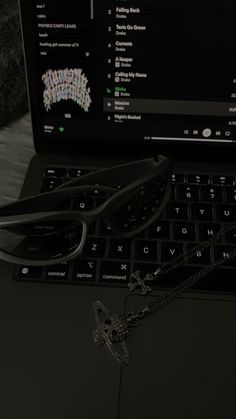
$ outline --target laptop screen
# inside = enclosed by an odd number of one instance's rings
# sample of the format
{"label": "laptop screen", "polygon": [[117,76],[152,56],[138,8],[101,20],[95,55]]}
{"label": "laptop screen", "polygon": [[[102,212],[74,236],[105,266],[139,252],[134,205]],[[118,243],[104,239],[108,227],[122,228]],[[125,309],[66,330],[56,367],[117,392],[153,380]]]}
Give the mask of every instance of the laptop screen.
{"label": "laptop screen", "polygon": [[235,35],[236,1],[222,0],[217,2],[212,0],[111,0],[21,0],[21,12],[32,114],[41,136],[45,141],[92,140],[102,137],[106,141],[116,140],[141,143],[186,142],[231,143],[236,141],[236,50]]}

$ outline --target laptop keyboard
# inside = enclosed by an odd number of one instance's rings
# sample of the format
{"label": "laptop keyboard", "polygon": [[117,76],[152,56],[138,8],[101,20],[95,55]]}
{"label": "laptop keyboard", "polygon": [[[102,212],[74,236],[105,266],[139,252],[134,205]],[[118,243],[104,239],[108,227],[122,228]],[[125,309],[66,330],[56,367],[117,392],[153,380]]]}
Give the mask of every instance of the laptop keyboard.
{"label": "laptop keyboard", "polygon": [[[127,286],[131,273],[140,270],[142,274],[149,273],[177,256],[198,243],[209,239],[227,223],[236,220],[236,176],[218,175],[175,173],[172,176],[172,189],[170,201],[158,220],[144,232],[132,239],[119,239],[104,222],[98,222],[90,227],[88,237],[81,256],[77,260],[59,265],[41,268],[42,267],[19,266],[17,273],[18,280],[68,283],[113,286]],[[236,292],[236,263],[234,259],[227,263],[227,255],[236,247],[236,233],[232,232],[226,235],[215,245],[214,249],[196,252],[195,256],[184,266],[169,274],[161,276],[153,286],[163,288],[172,287],[185,278],[198,271],[203,267],[222,257],[226,259],[226,264],[194,287],[200,290],[209,290],[231,292]],[[65,182],[88,173],[88,169],[80,168],[47,167],[41,185],[41,193],[53,190]],[[80,210],[89,210],[95,205],[95,201],[105,197],[95,190],[88,196],[79,196],[74,199],[73,208]]]}

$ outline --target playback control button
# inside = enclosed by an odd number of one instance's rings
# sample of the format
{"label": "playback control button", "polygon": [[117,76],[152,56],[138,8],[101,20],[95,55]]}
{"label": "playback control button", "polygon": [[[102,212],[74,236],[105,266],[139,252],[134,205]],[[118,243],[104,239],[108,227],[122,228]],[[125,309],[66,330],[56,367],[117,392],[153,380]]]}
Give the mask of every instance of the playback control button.
{"label": "playback control button", "polygon": [[203,134],[202,132],[204,138],[208,138],[211,137],[212,133],[211,129],[207,128],[203,130]]}

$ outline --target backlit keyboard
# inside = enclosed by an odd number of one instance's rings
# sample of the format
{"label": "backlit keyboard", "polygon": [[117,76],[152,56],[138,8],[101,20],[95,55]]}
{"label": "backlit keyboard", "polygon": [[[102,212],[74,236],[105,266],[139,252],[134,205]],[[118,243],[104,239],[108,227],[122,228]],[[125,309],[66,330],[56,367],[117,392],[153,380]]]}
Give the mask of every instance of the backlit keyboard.
{"label": "backlit keyboard", "polygon": [[[158,267],[174,258],[198,243],[209,239],[227,223],[236,220],[236,177],[227,175],[210,175],[203,173],[194,174],[182,173],[173,173],[172,178],[171,200],[158,220],[144,232],[132,239],[121,239],[113,234],[110,228],[103,222],[98,222],[90,227],[87,240],[80,258],[74,261],[44,268],[25,266],[19,266],[17,276],[18,280],[36,281],[113,286],[126,286],[132,272],[139,270],[144,274],[154,271]],[[236,292],[236,260],[227,261],[228,254],[236,247],[236,232],[225,235],[215,246],[214,249],[196,252],[195,256],[184,266],[170,274],[161,276],[155,285],[162,288],[171,287],[196,271],[222,257],[226,259],[225,265],[217,270],[208,280],[203,280],[196,287],[202,290],[210,290],[232,292]],[[53,190],[65,182],[88,173],[86,168],[47,167],[41,185],[41,193]],[[87,196],[78,196],[74,199],[73,208],[80,210],[92,209],[96,200],[105,199],[95,190]]]}

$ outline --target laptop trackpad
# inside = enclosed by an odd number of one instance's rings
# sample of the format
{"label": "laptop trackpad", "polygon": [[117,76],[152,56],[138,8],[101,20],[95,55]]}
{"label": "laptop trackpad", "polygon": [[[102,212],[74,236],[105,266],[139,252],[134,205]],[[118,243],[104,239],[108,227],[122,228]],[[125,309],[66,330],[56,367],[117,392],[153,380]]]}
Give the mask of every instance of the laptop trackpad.
{"label": "laptop trackpad", "polygon": [[[235,366],[236,352],[236,329],[235,325],[236,313],[236,302],[223,300],[219,301],[213,300],[193,299],[189,297],[185,299],[177,299],[156,313],[149,316],[139,327],[132,329],[127,341],[130,357],[130,362],[128,366],[122,368],[120,402],[120,414],[119,419],[144,419],[174,419],[178,418],[199,419],[224,419],[236,417],[235,391],[236,385],[236,370]],[[127,311],[143,307],[144,302],[143,297],[129,296],[127,303]]]}

